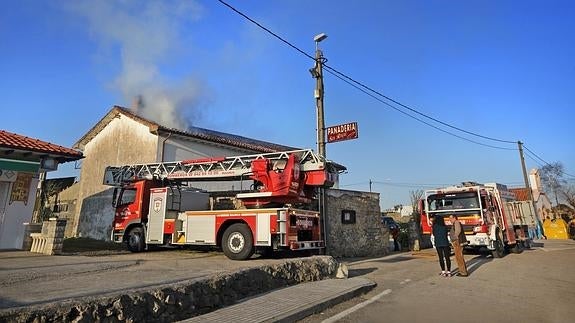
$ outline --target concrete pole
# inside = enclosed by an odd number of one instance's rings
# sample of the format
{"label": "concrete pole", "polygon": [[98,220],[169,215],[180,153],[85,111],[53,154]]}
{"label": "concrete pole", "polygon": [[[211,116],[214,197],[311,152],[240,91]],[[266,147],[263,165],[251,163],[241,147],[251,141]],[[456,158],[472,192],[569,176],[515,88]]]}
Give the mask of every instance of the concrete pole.
{"label": "concrete pole", "polygon": [[531,188],[530,185],[526,168],[525,163],[525,161],[523,151],[523,143],[520,141],[518,141],[518,147],[522,169],[525,185],[525,186],[528,190],[529,198],[533,207],[535,213],[536,219],[540,220],[538,213],[536,202],[534,199],[533,193]]}
{"label": "concrete pole", "polygon": [[316,65],[315,67],[317,75],[316,80],[316,89],[314,94],[316,99],[317,127],[317,138],[318,154],[326,158],[325,126],[324,115],[324,108],[323,104],[324,98],[323,68],[324,59],[322,51],[319,49],[318,42],[316,42],[316,56],[315,54]]}

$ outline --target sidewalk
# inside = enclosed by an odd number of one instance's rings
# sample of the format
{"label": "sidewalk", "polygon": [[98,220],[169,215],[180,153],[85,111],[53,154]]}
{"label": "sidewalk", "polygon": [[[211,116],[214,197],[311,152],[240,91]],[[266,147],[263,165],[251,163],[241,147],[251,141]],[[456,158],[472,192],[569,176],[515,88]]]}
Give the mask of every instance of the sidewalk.
{"label": "sidewalk", "polygon": [[293,322],[367,292],[375,287],[376,283],[360,277],[345,279],[330,279],[300,284],[273,291],[209,313],[182,321],[186,323],[199,322]]}

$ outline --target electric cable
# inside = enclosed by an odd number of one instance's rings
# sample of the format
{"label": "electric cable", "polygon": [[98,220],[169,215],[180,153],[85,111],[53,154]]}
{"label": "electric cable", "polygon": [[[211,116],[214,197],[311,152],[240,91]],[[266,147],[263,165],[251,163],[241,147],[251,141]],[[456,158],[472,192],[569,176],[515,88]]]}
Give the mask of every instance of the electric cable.
{"label": "electric cable", "polygon": [[[551,166],[549,163],[544,160],[531,150],[527,147],[524,145],[523,144],[523,148],[528,152],[538,159],[539,160],[545,164],[545,166]],[[567,176],[575,178],[575,175],[572,175],[562,170],[562,174]]]}
{"label": "electric cable", "polygon": [[510,148],[495,146],[478,142],[461,136],[440,128],[406,112],[396,107],[376,96],[371,93],[367,92],[365,89],[361,88],[347,80],[329,70],[326,71],[331,74],[338,78],[344,82],[360,91],[376,100],[401,113],[424,124],[429,126],[437,130],[448,134],[463,140],[469,141],[469,142],[480,145],[492,148],[504,150],[517,150],[517,148]]}

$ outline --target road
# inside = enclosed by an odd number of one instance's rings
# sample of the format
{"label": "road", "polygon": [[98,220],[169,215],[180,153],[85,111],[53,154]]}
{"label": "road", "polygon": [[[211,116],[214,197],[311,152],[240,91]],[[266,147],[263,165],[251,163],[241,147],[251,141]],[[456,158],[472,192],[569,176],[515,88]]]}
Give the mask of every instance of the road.
{"label": "road", "polygon": [[509,254],[500,259],[494,259],[489,256],[466,254],[470,277],[439,277],[440,270],[434,249],[419,253],[402,253],[382,258],[348,263],[350,276],[363,276],[378,283],[378,287],[366,294],[304,319],[299,323],[362,322],[531,322],[575,322],[575,240],[540,240],[535,247],[520,254]]}
{"label": "road", "polygon": [[199,252],[184,249],[132,254],[131,253],[91,256],[48,256],[21,251],[0,252],[0,309],[40,304],[60,300],[118,292],[133,289],[147,288],[210,276],[219,273],[231,272],[244,268],[280,263],[282,259],[253,259],[249,261],[233,261],[228,259],[220,252]]}

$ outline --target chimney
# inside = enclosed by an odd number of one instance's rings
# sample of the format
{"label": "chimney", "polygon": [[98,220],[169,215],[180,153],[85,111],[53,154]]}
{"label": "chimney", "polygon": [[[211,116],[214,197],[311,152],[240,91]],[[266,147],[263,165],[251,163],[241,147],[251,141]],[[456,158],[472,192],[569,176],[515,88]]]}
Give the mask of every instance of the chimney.
{"label": "chimney", "polygon": [[141,95],[136,95],[133,99],[132,104],[130,108],[131,112],[137,115],[139,115],[139,111],[144,107],[143,96]]}

